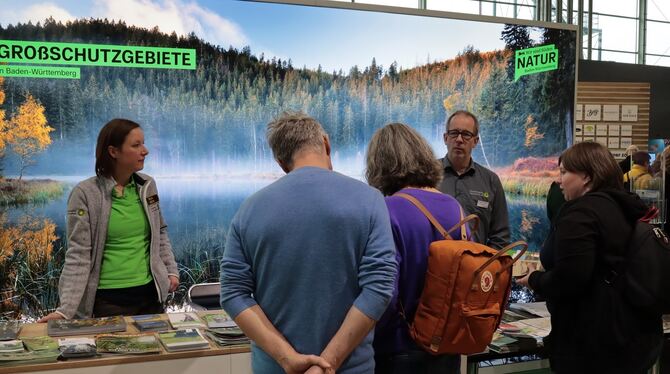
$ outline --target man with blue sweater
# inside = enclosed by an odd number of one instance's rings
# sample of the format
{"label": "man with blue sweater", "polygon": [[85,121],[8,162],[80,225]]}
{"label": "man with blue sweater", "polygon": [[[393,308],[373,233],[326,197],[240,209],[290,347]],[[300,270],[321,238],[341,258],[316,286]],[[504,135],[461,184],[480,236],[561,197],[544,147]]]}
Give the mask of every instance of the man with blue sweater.
{"label": "man with blue sweater", "polygon": [[374,369],[373,335],[371,330],[386,308],[392,295],[397,268],[394,245],[388,213],[382,195],[376,190],[361,182],[332,171],[329,138],[317,121],[301,113],[286,113],[268,125],[267,137],[275,159],[287,175],[254,194],[244,202],[232,221],[221,264],[221,304],[252,341],[252,368],[255,373],[296,373],[309,372],[372,373]]}

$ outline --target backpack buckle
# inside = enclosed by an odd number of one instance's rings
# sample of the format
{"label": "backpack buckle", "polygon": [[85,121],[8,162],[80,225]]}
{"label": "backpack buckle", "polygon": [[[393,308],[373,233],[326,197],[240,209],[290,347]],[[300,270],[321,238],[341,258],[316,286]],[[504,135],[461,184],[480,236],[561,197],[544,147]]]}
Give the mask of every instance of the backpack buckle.
{"label": "backpack buckle", "polygon": [[617,278],[618,274],[615,270],[610,270],[610,271],[605,277],[605,283],[609,285],[612,285],[616,278]]}
{"label": "backpack buckle", "polygon": [[434,352],[438,352],[439,348],[442,338],[441,336],[433,336],[431,340],[430,349],[430,350]]}
{"label": "backpack buckle", "polygon": [[657,227],[654,227],[653,230],[654,233],[657,238],[657,239],[662,240],[665,245],[669,244],[669,240],[667,236],[663,230]]}

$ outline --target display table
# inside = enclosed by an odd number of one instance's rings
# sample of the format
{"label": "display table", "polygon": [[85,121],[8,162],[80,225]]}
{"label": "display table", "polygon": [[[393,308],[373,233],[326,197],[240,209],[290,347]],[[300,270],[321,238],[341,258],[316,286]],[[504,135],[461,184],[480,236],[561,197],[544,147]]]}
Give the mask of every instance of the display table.
{"label": "display table", "polygon": [[[199,350],[180,352],[167,352],[163,349],[160,354],[130,355],[117,355],[109,354],[99,355],[95,358],[77,359],[41,364],[27,364],[15,366],[0,367],[0,374],[11,373],[44,372],[50,374],[62,374],[133,373],[150,374],[193,373],[203,374],[207,373],[228,374],[251,374],[251,363],[250,347],[246,346],[240,347],[222,348],[210,341],[210,348],[206,350]],[[47,323],[38,324],[24,324],[18,338],[47,335]],[[131,334],[139,333],[129,317],[126,317],[127,327],[126,333]]]}

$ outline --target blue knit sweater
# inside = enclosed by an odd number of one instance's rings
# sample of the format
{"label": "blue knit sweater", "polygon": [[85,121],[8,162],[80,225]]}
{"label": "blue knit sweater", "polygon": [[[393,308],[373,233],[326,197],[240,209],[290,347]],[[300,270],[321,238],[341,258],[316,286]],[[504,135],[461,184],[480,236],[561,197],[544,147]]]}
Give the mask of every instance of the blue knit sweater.
{"label": "blue knit sweater", "polygon": [[[337,331],[352,305],[371,318],[377,320],[385,310],[392,295],[397,268],[394,245],[387,209],[382,196],[379,192],[356,180],[328,170],[314,167],[304,167],[293,171],[250,197],[244,202],[231,223],[221,264],[221,305],[232,317],[258,303],[273,324],[299,353],[319,355]],[[371,373],[374,367],[372,340],[374,334],[370,333],[343,364],[339,373]],[[252,367],[254,372],[263,373],[283,372],[275,362],[257,346],[252,345]]]}

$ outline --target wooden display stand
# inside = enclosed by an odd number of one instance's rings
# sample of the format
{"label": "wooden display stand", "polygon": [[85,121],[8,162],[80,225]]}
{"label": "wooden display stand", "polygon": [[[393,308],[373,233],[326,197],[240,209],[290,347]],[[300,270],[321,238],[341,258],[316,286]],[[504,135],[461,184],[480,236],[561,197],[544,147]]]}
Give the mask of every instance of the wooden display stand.
{"label": "wooden display stand", "polygon": [[[168,352],[164,350],[158,354],[132,355],[115,355],[107,354],[99,357],[87,359],[73,359],[51,363],[0,367],[0,374],[9,373],[44,372],[48,374],[66,374],[129,373],[154,374],[189,373],[203,374],[207,373],[228,374],[251,374],[251,361],[250,346],[243,347],[223,348],[210,341],[210,349],[179,352]],[[19,338],[26,337],[47,335],[47,323],[36,324],[27,324],[22,327]],[[139,333],[128,316],[126,317],[127,327],[126,333],[131,334]]]}
{"label": "wooden display stand", "polygon": [[574,143],[590,140],[599,142],[608,147],[616,159],[623,159],[625,149],[632,144],[638,146],[640,150],[647,150],[649,133],[650,93],[650,83],[598,82],[577,82],[577,102],[575,114]]}

